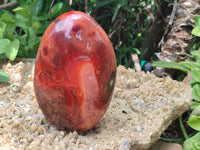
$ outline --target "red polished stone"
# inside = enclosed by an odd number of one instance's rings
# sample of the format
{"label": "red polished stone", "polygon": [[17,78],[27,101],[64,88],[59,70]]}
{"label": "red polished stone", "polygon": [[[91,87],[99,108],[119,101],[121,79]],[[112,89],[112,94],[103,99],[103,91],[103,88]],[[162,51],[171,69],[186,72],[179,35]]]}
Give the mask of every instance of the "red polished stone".
{"label": "red polished stone", "polygon": [[49,122],[58,129],[63,130],[72,130],[83,131],[91,129],[98,123],[105,113],[110,103],[111,98],[115,82],[116,74],[116,60],[113,47],[107,35],[98,23],[92,18],[83,12],[75,11],[65,13],[60,16],[51,23],[45,32],[42,38],[36,59],[34,79],[34,87],[36,98],[41,109]]}

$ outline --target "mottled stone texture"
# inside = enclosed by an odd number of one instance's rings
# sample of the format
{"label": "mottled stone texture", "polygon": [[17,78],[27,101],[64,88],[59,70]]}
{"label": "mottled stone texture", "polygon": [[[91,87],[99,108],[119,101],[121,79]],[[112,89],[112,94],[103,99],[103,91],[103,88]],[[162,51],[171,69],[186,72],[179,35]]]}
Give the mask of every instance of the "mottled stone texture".
{"label": "mottled stone texture", "polygon": [[98,123],[105,113],[110,103],[116,76],[116,59],[113,47],[106,33],[96,21],[85,13],[77,11],[71,11],[61,15],[51,23],[45,32],[42,38],[36,60],[34,80],[34,86],[36,97],[41,108],[48,121],[58,129],[74,131],[83,131],[91,129]]}
{"label": "mottled stone texture", "polygon": [[[5,149],[11,148],[15,150],[24,149],[55,149],[59,150],[68,149],[90,149],[97,150],[101,149],[142,150],[149,149],[151,145],[157,141],[162,133],[172,121],[188,109],[192,100],[192,96],[191,87],[180,82],[174,81],[169,78],[164,79],[158,78],[149,73],[145,74],[144,72],[137,73],[131,69],[126,69],[122,66],[117,67],[117,78],[113,97],[110,105],[106,113],[99,123],[91,130],[82,133],[63,131],[59,131],[48,123],[38,105],[33,90],[33,76],[34,60],[23,60],[22,62],[13,64],[14,65],[8,64],[3,66],[3,70],[7,72],[11,75],[11,80],[9,84],[0,84],[0,149],[7,148]],[[20,77],[21,80],[16,82],[14,80],[14,74]],[[18,87],[11,87],[10,84],[16,84],[19,82]]]}

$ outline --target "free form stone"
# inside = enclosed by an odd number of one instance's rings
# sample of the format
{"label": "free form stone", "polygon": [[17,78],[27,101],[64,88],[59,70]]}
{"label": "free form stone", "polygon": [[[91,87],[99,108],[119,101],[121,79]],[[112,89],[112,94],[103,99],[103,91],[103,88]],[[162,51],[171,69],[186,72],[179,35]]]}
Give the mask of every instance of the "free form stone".
{"label": "free form stone", "polygon": [[100,25],[91,17],[85,13],[78,11],[72,11],[63,14],[56,18],[48,27],[43,35],[38,51],[36,59],[34,78],[34,91],[39,105],[46,118],[52,125],[61,130],[80,131],[85,131],[93,128],[101,119],[104,115],[110,103],[111,97],[113,91],[116,75],[116,59],[113,47],[108,36]]}
{"label": "free form stone", "polygon": [[[22,60],[24,61],[12,65],[8,64],[3,66],[3,70],[9,73],[11,76],[15,73],[20,74],[22,80],[17,82],[20,83],[18,87],[12,87],[8,84],[0,84],[0,98],[1,96],[0,113],[0,149],[4,147],[11,147],[16,150],[25,148],[30,149],[64,149],[68,148],[87,149],[93,149],[93,150],[102,148],[113,149],[128,149],[139,150],[148,149],[154,142],[158,140],[161,134],[168,126],[171,122],[189,108],[192,100],[191,87],[180,82],[174,81],[169,78],[164,79],[158,78],[149,73],[146,74],[142,72],[138,73],[131,69],[126,69],[122,66],[117,67],[117,78],[113,98],[107,112],[103,118],[92,130],[83,133],[59,131],[50,125],[42,113],[38,105],[33,92],[33,83],[32,85],[33,76],[34,60]],[[14,84],[12,78],[10,84]],[[23,70],[23,74],[19,72]]]}

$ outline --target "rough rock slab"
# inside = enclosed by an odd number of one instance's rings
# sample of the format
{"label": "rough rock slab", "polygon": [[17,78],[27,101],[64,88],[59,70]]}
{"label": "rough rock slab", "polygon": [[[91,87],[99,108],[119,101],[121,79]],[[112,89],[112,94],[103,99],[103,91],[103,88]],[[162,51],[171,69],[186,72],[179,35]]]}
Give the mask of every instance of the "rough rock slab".
{"label": "rough rock slab", "polygon": [[149,73],[145,74],[144,72],[137,73],[131,69],[126,69],[122,66],[118,66],[117,79],[113,98],[107,112],[103,118],[95,128],[89,131],[80,133],[74,132],[58,131],[47,122],[38,105],[33,90],[33,78],[34,64],[35,60],[24,60],[22,61],[11,65],[10,63],[1,66],[3,70],[10,74],[11,80],[9,84],[0,84],[0,149],[9,149],[19,150],[23,149],[30,150],[35,150],[39,149],[49,150],[53,149],[57,150],[72,149],[82,149],[97,150],[102,149],[141,150],[148,149],[152,144],[158,140],[161,134],[175,118],[179,116],[189,108],[192,100],[191,87],[180,82],[174,81],[169,78],[164,79],[158,78]]}

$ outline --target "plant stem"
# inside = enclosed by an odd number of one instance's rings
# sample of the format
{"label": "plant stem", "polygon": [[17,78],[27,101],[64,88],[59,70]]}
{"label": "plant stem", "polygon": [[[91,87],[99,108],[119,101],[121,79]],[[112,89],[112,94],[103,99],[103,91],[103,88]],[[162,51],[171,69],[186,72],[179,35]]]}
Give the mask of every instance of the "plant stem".
{"label": "plant stem", "polygon": [[32,17],[33,9],[30,7],[29,6],[30,11],[29,9],[28,20],[28,27],[31,27],[32,25]]}
{"label": "plant stem", "polygon": [[185,129],[182,121],[182,117],[180,115],[179,119],[179,123],[181,128],[181,130],[185,139],[188,139],[188,136]]}
{"label": "plant stem", "polygon": [[161,137],[160,136],[160,140],[168,142],[180,142],[184,141],[184,138],[180,138],[172,139]]}
{"label": "plant stem", "polygon": [[[186,139],[182,138],[173,138],[175,139],[171,138],[173,139],[162,137],[160,137],[160,140],[168,142],[182,142]],[[193,136],[198,132],[196,131],[192,132],[189,136],[188,134],[188,138],[192,137]]]}

